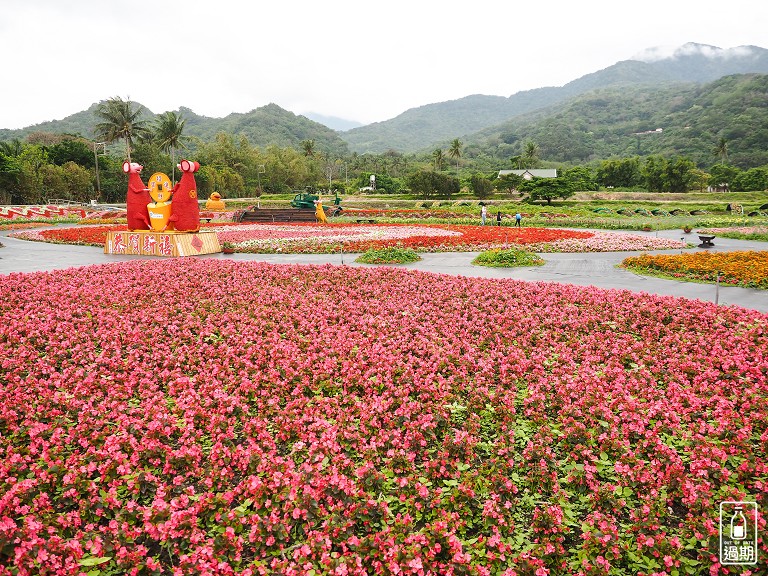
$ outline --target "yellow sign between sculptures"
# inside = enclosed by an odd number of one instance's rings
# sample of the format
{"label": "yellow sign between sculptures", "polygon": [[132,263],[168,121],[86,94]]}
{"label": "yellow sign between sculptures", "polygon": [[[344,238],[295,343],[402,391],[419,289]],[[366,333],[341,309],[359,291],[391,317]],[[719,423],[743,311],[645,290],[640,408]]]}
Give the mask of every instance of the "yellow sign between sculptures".
{"label": "yellow sign between sculptures", "polygon": [[108,231],[103,253],[110,254],[160,256],[190,256],[217,253],[221,251],[221,247],[215,232],[182,233],[170,232],[138,231]]}

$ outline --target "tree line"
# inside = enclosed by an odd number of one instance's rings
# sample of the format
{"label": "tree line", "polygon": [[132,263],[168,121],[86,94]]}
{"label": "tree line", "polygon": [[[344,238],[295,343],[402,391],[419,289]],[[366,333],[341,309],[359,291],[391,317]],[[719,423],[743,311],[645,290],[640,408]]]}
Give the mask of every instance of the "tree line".
{"label": "tree line", "polygon": [[117,97],[101,103],[96,111],[95,142],[80,135],[32,133],[23,142],[16,140],[0,142],[0,204],[39,204],[56,197],[85,202],[95,199],[106,204],[125,201],[126,177],[120,168],[125,159],[143,164],[145,179],[159,171],[176,178],[175,165],[186,154],[202,164],[197,179],[201,199],[215,191],[227,198],[255,197],[265,193],[284,193],[309,187],[345,193],[368,187],[374,174],[376,193],[409,193],[422,198],[450,198],[465,190],[479,198],[487,198],[496,193],[523,193],[533,201],[566,198],[578,190],[597,190],[601,188],[676,192],[726,186],[732,190],[768,190],[768,165],[744,170],[728,163],[728,142],[723,137],[711,151],[715,161],[706,172],[686,157],[641,156],[595,161],[585,165],[570,167],[542,161],[540,146],[531,140],[520,144],[521,154],[510,157],[506,168],[558,167],[558,178],[526,180],[514,174],[498,178],[499,166],[492,169],[466,155],[464,144],[456,137],[445,150],[438,148],[431,153],[405,155],[391,150],[382,154],[354,154],[339,156],[317,150],[313,140],[302,141],[299,149],[279,146],[253,147],[246,137],[221,132],[208,142],[186,136],[184,116],[169,111],[148,122],[142,116],[142,109],[130,101]]}

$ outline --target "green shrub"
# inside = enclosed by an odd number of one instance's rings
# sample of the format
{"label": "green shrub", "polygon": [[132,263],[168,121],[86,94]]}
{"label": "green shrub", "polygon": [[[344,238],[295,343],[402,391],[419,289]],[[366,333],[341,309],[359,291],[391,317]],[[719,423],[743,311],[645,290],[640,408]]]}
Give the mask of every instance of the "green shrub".
{"label": "green shrub", "polygon": [[355,262],[369,264],[398,264],[415,262],[422,259],[413,249],[400,246],[392,246],[379,249],[369,249],[357,258]]}
{"label": "green shrub", "polygon": [[476,257],[472,263],[476,265],[491,267],[511,267],[536,266],[544,264],[544,260],[536,254],[515,248],[507,249],[494,249],[483,252]]}

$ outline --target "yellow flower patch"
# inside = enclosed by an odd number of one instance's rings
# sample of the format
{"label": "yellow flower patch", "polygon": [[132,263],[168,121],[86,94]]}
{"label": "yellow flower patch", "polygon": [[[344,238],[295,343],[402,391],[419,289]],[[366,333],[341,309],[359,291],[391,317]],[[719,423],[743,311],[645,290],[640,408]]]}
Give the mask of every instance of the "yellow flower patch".
{"label": "yellow flower patch", "polygon": [[768,251],[709,252],[700,251],[692,253],[675,255],[651,255],[647,254],[626,258],[620,266],[641,273],[657,273],[687,280],[714,282],[719,277],[721,283],[755,288],[768,289]]}

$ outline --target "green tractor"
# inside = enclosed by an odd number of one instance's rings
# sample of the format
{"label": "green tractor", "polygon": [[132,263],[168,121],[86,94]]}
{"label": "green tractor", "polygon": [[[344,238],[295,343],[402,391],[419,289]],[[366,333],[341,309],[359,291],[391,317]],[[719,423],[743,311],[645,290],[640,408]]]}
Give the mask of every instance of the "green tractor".
{"label": "green tractor", "polygon": [[290,205],[295,208],[304,209],[315,209],[315,203],[319,198],[317,195],[311,192],[301,192],[296,194]]}
{"label": "green tractor", "polygon": [[[290,205],[295,208],[304,209],[308,209],[315,210],[315,204],[320,198],[320,196],[314,193],[311,189],[308,189],[295,195],[294,199],[291,201]],[[339,212],[343,209],[340,205],[342,199],[335,193],[335,197],[333,201],[334,208],[331,212],[334,214]]]}

